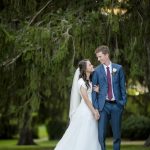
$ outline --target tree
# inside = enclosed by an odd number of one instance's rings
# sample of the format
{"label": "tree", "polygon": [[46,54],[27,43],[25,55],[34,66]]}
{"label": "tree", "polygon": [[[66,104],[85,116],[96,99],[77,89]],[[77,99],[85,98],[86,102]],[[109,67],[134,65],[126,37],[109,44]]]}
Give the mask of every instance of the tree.
{"label": "tree", "polygon": [[[0,97],[1,101],[0,106],[1,108],[0,113],[5,116],[8,114],[13,114],[13,117],[18,120],[20,131],[20,135],[19,144],[33,144],[32,129],[33,116],[35,113],[45,121],[47,119],[58,120],[62,119],[67,120],[66,117],[69,104],[68,100],[70,91],[72,78],[74,71],[77,66],[78,61],[84,58],[90,58],[94,65],[97,65],[97,61],[95,58],[94,51],[97,46],[103,44],[107,44],[111,50],[111,56],[114,62],[123,64],[127,76],[127,80],[132,79],[132,84],[138,80],[142,85],[147,86],[150,90],[150,65],[148,61],[150,57],[149,30],[149,1],[135,1],[137,0],[129,1],[97,1],[83,0],[79,1],[75,0],[71,1],[66,0],[62,1],[58,0],[54,1],[48,1],[36,0],[30,1],[16,0],[12,1],[2,0],[0,3],[0,18],[1,22],[0,29],[0,47],[1,51],[0,60],[0,70],[1,76],[0,85]],[[149,102],[145,101],[145,97],[140,95],[137,101],[143,104],[144,102],[144,108],[148,108]],[[44,108],[48,115],[44,116],[40,115]],[[149,100],[149,93],[145,95]],[[125,13],[121,13],[123,9]]]}

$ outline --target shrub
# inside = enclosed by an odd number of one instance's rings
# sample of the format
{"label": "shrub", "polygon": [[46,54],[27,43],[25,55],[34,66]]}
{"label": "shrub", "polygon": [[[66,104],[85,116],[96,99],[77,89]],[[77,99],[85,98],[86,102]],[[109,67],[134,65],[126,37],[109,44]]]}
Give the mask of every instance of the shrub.
{"label": "shrub", "polygon": [[133,140],[144,140],[149,136],[150,132],[150,119],[146,117],[142,116],[132,116],[134,115],[131,116],[125,120],[122,124],[122,136],[123,138],[127,138]]}
{"label": "shrub", "polygon": [[58,120],[51,120],[53,121],[48,121],[46,126],[49,138],[49,139],[54,140],[60,139],[64,133],[66,129],[67,125],[66,122]]}

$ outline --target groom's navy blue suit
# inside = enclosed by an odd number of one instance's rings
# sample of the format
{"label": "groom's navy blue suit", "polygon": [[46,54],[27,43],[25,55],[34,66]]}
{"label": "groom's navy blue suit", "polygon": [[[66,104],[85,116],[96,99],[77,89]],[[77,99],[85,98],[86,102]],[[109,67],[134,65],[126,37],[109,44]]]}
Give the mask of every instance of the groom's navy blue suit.
{"label": "groom's navy blue suit", "polygon": [[110,121],[112,129],[114,142],[113,147],[114,150],[120,150],[121,134],[121,118],[124,107],[124,106],[126,103],[126,97],[125,78],[124,73],[121,65],[116,64],[112,63],[112,70],[116,70],[112,73],[112,83],[114,98],[115,101],[113,102],[107,100],[107,96],[108,88],[106,72],[105,73],[104,65],[99,65],[95,70],[92,76],[92,82],[93,86],[95,85],[99,85],[100,89],[99,93],[97,95],[97,93],[93,91],[92,94],[92,99],[94,107],[100,111],[100,118],[98,124],[98,129],[99,141],[101,145],[102,150],[105,150],[105,141],[107,126],[108,122]]}

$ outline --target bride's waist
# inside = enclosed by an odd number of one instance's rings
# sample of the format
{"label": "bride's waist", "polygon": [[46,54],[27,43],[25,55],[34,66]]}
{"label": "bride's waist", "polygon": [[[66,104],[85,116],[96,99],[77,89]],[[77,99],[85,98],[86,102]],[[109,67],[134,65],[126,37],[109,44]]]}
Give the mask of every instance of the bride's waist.
{"label": "bride's waist", "polygon": [[[84,111],[83,115],[85,113],[86,115],[89,111],[90,115],[92,113],[88,106],[84,100],[85,99],[82,99],[79,107],[80,112],[82,110],[83,113]],[[91,104],[92,102],[90,98]]]}

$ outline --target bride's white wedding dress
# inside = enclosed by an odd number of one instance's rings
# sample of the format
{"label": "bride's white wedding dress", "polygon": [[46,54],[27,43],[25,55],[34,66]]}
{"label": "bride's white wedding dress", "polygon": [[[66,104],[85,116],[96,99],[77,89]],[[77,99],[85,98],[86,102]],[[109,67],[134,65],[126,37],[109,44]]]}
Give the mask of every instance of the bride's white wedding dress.
{"label": "bride's white wedding dress", "polygon": [[[101,150],[101,148],[98,139],[98,124],[89,108],[85,102],[83,98],[82,98],[80,103],[77,109],[72,118],[68,128],[67,129],[61,140],[59,141],[54,150]],[[80,92],[81,85],[82,86],[87,89],[84,81],[81,77],[78,81],[78,88],[79,92]],[[90,88],[87,90],[88,96],[92,103],[91,93],[92,91],[92,85],[90,82]]]}

